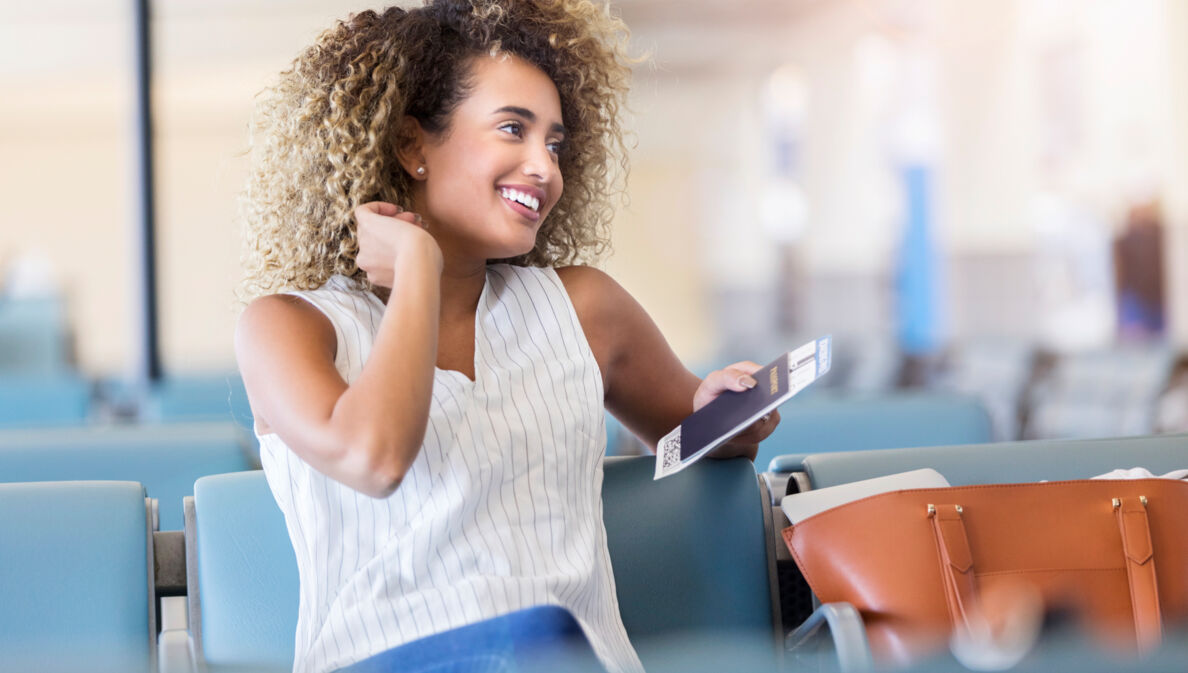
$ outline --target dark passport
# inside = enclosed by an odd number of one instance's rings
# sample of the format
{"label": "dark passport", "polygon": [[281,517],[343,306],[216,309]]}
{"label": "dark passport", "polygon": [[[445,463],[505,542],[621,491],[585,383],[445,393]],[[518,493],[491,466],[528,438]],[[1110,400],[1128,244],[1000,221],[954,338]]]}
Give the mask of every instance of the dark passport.
{"label": "dark passport", "polygon": [[727,391],[688,417],[676,428],[660,440],[657,449],[656,479],[675,473],[695,461],[703,454],[735,437],[765,414],[771,411],[806,387],[829,370],[831,359],[831,337],[824,336],[783,355],[753,375],[757,382],[755,387],[741,392]]}

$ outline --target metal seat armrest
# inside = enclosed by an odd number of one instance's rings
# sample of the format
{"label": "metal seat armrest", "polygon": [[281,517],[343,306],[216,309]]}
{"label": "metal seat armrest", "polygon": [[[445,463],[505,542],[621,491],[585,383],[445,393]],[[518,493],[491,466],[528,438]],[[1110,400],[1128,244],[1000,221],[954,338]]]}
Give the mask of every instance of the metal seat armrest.
{"label": "metal seat armrest", "polygon": [[161,631],[158,635],[157,646],[158,659],[156,673],[195,673],[198,669],[193,643],[187,628],[187,605],[185,596],[168,596],[161,599]]}
{"label": "metal seat armrest", "polygon": [[795,655],[798,651],[810,649],[809,644],[813,642],[824,625],[828,627],[839,668],[842,673],[865,673],[873,670],[873,662],[862,619],[858,611],[850,603],[839,602],[820,605],[805,622],[785,637],[785,651],[790,655]]}

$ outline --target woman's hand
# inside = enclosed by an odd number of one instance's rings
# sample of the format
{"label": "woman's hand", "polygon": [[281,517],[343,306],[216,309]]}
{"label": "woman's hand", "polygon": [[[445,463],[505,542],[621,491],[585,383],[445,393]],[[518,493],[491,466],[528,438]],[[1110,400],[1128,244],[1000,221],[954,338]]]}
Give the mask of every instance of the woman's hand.
{"label": "woman's hand", "polygon": [[394,204],[376,201],[360,205],[354,211],[357,227],[359,250],[356,260],[357,265],[367,273],[368,279],[374,286],[392,288],[396,260],[402,253],[427,254],[434,258],[440,268],[442,261],[442,253],[434,238],[428,233],[420,216],[411,212],[406,212]]}
{"label": "woman's hand", "polygon": [[[743,361],[710,373],[696,390],[693,401],[694,411],[703,407],[727,390],[741,392],[754,387],[757,383],[752,375],[763,367],[751,361]],[[727,443],[711,451],[708,455],[714,458],[729,458],[743,455],[753,462],[757,454],[759,442],[771,435],[780,422],[779,412],[773,410]]]}

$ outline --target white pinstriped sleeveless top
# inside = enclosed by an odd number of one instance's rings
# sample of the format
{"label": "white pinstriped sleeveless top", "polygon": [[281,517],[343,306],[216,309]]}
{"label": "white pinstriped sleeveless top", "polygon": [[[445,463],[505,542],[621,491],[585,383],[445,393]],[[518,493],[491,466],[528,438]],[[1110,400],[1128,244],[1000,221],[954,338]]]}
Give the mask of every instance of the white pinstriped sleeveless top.
{"label": "white pinstriped sleeveless top", "polygon": [[[283,513],[296,556],[301,581],[294,673],[329,672],[404,643],[450,629],[537,605],[559,605],[574,614],[603,664],[613,671],[643,670],[620,618],[602,516],[601,490],[605,435],[602,377],[566,291],[554,270],[491,264],[478,304],[475,328],[475,381],[456,371],[436,370],[428,427],[420,452],[394,495],[374,500],[321,474],[295,455],[275,433],[260,437],[262,463],[268,483]],[[292,293],[310,302],[327,316],[337,332],[336,368],[348,384],[358,377],[372,347],[385,306],[373,294],[359,290],[347,277],[335,276],[318,290]]]}

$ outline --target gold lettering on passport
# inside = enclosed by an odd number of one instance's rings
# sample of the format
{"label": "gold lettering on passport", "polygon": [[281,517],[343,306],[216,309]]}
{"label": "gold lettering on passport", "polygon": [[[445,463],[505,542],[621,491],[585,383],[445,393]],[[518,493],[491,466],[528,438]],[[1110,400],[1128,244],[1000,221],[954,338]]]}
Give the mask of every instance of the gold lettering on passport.
{"label": "gold lettering on passport", "polygon": [[773,367],[769,372],[770,388],[770,395],[776,395],[778,391],[778,378],[777,367]]}

